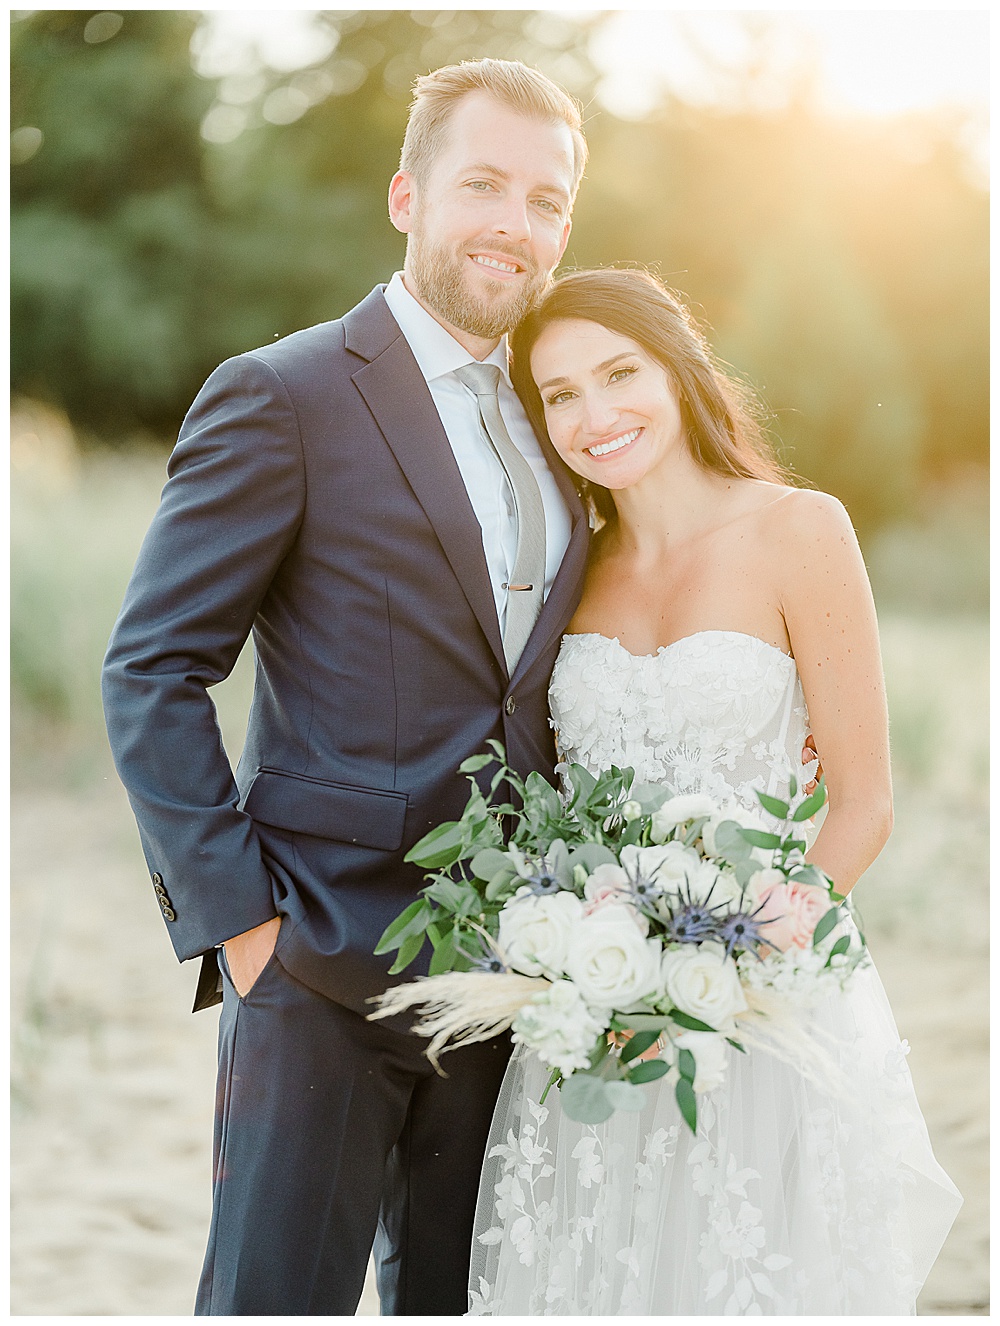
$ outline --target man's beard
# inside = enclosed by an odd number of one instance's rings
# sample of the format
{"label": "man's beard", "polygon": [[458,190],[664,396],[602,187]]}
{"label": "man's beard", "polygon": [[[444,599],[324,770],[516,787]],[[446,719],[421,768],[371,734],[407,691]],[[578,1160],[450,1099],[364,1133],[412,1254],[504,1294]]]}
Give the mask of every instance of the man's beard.
{"label": "man's beard", "polygon": [[505,253],[526,270],[526,277],[515,292],[506,289],[504,283],[497,282],[495,296],[476,296],[464,279],[464,264],[469,261],[467,248],[454,252],[445,245],[433,246],[426,241],[419,227],[410,231],[407,259],[419,297],[450,325],[468,334],[485,339],[498,338],[515,328],[545,289],[550,279],[550,273],[541,271],[533,260],[519,252],[515,253],[491,240],[481,247],[498,255]]}

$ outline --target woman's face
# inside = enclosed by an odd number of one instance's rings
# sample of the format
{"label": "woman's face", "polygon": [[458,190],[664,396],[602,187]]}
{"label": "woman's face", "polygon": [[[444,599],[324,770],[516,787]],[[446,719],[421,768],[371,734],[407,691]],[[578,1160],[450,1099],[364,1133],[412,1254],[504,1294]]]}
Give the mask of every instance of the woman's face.
{"label": "woman's face", "polygon": [[557,452],[569,467],[586,479],[610,489],[626,489],[638,483],[686,444],[678,400],[666,371],[634,341],[588,320],[564,320],[548,324],[531,351],[530,368],[542,399],[548,431]]}

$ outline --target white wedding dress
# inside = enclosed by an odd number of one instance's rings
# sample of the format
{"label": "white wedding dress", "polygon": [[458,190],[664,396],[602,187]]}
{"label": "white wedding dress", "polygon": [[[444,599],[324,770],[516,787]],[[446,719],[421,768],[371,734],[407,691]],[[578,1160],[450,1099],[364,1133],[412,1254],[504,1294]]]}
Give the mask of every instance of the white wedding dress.
{"label": "white wedding dress", "polygon": [[[698,1098],[698,1132],[693,1137],[678,1112],[670,1085],[650,1084],[642,1113],[618,1112],[602,1125],[582,1125],[564,1117],[556,1089],[539,1105],[549,1072],[524,1046],[515,1051],[498,1100],[481,1183],[470,1279],[470,1315],[913,1315],[916,1296],[961,1205],[961,1196],[934,1158],[893,1018],[875,969],[857,971],[853,986],[808,1015],[827,1034],[851,1088],[840,1095],[822,1091],[763,1051],[744,1056],[732,1049],[724,1086]],[[755,789],[783,796],[791,773],[799,774],[808,716],[793,659],[755,637],[732,631],[703,631],[643,657],[632,655],[616,641],[594,634],[565,636],[551,682],[550,705],[562,757],[596,772],[612,765],[634,768],[637,781],[664,783],[677,793],[702,792],[760,811]]]}

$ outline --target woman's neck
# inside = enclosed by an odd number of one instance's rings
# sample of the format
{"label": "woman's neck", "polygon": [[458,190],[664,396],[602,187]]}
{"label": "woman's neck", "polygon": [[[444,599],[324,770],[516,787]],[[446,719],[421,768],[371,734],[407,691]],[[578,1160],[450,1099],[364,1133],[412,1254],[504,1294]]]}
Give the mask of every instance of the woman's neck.
{"label": "woman's neck", "polygon": [[699,465],[686,449],[663,463],[633,487],[613,491],[613,497],[618,514],[616,541],[621,550],[635,556],[641,561],[654,560],[684,544],[715,525],[735,486],[743,482],[737,478],[720,475]]}

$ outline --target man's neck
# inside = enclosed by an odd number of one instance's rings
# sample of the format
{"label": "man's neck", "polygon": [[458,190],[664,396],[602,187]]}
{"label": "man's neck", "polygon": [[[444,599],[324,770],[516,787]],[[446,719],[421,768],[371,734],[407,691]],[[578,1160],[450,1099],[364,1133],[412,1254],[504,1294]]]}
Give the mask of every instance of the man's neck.
{"label": "man's neck", "polygon": [[476,359],[480,361],[485,360],[499,344],[501,338],[484,338],[475,336],[453,325],[443,318],[433,306],[429,304],[416,287],[411,274],[404,268],[402,279],[405,289],[424,309],[427,313]]}

